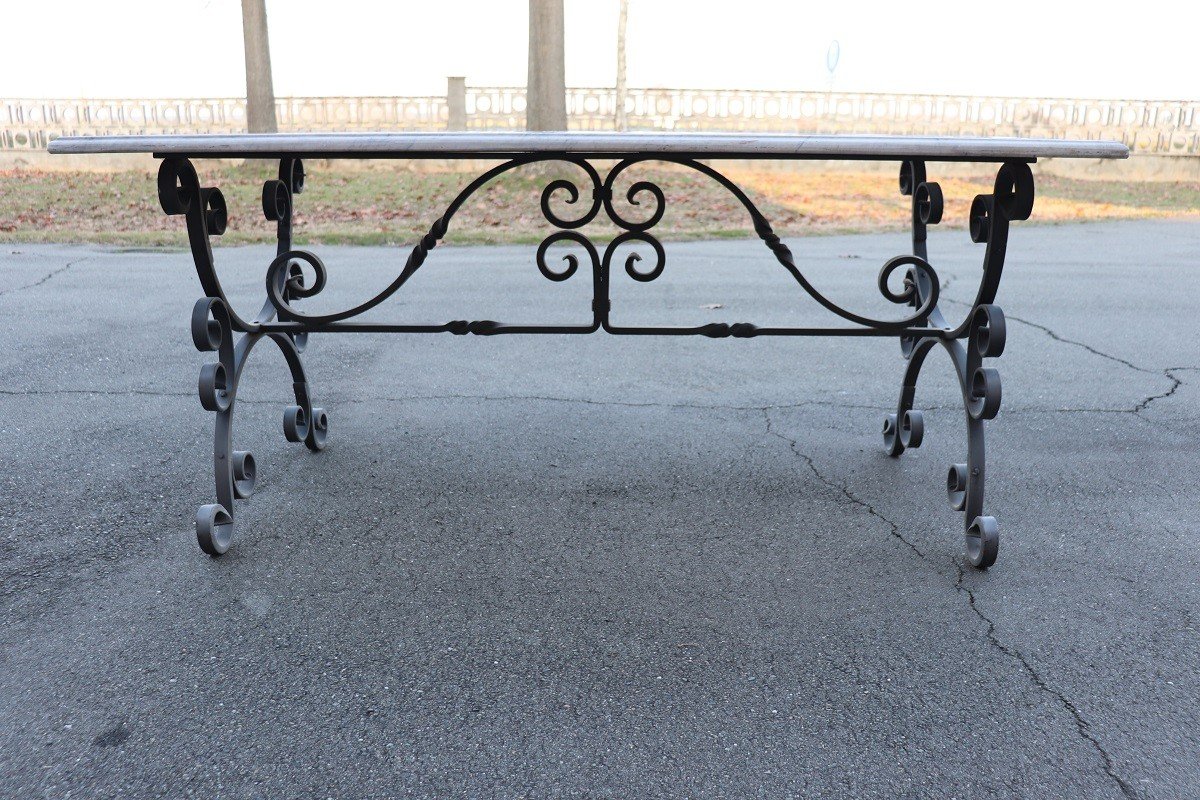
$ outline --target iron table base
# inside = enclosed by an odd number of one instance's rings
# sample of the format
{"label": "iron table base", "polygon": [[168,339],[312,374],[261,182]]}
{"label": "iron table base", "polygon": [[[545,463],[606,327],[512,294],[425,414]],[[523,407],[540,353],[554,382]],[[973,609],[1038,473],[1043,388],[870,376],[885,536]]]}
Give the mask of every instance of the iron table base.
{"label": "iron table base", "polygon": [[[996,417],[1001,401],[1000,376],[983,361],[1001,355],[1005,344],[1004,315],[994,302],[1002,272],[1010,222],[1029,218],[1035,197],[1032,173],[1025,159],[1001,162],[991,193],[976,196],[970,210],[970,237],[985,246],[982,276],[972,307],[958,324],[949,324],[939,307],[939,278],[928,260],[927,229],[942,220],[943,196],[938,184],[927,180],[925,160],[904,160],[900,173],[900,191],[911,198],[912,252],[887,260],[878,275],[878,289],[889,301],[909,308],[899,319],[883,320],[857,314],[828,299],[799,270],[790,251],[746,194],[733,182],[694,156],[632,156],[619,160],[603,177],[591,157],[564,153],[515,156],[484,173],[463,189],[410,253],[401,271],[388,287],[366,302],[335,313],[305,313],[296,302],[320,293],[327,284],[327,268],[316,254],[292,247],[293,202],[304,186],[304,170],[299,157],[281,157],[277,179],[265,181],[262,195],[264,216],[277,223],[277,255],[266,272],[266,300],[255,318],[241,318],[227,299],[216,273],[211,238],[225,232],[228,211],[220,189],[202,187],[194,167],[186,157],[166,157],[160,166],[158,191],[164,212],[185,217],[194,262],[205,294],[195,305],[190,329],[198,350],[216,353],[216,360],[202,367],[199,380],[200,403],[216,417],[214,448],[215,502],[201,506],[195,520],[199,546],[213,557],[228,551],[235,526],[235,500],[252,494],[257,470],[251,453],[234,449],[233,420],[241,375],[252,350],[265,338],[278,346],[291,372],[295,402],[283,410],[285,438],[319,452],[325,447],[329,425],[327,412],[314,404],[301,356],[309,334],[344,332],[450,333],[460,335],[544,334],[697,335],[714,338],[776,336],[855,335],[897,338],[906,362],[897,409],[883,421],[883,441],[890,456],[921,446],[924,418],[913,406],[917,382],[929,352],[939,346],[946,351],[959,380],[967,432],[966,462],[950,465],[946,481],[950,503],[963,515],[967,556],[971,564],[984,569],[996,561],[1000,534],[995,517],[984,514],[985,421]],[[613,323],[610,283],[616,249],[629,243],[649,252],[649,260],[634,252],[624,260],[623,270],[637,282],[652,282],[664,271],[667,255],[653,231],[666,209],[665,193],[651,181],[634,181],[624,194],[628,209],[618,210],[614,183],[628,168],[647,161],[668,162],[693,170],[723,186],[745,208],[757,236],[806,294],[847,325],[827,328],[762,327],[748,322],[680,327],[629,327]],[[564,178],[548,182],[541,194],[541,213],[555,230],[536,249],[536,267],[550,281],[566,281],[584,265],[592,272],[591,320],[577,325],[518,325],[489,320],[456,320],[434,325],[352,322],[402,289],[445,235],[456,212],[481,187],[506,172],[544,160],[572,164],[588,178],[583,186]],[[601,250],[580,230],[602,213],[622,231]],[[576,245],[586,253],[585,264],[573,253],[552,266],[546,255],[554,244]],[[566,219],[551,207],[556,195],[581,213]],[[641,209],[641,220],[625,216]]]}

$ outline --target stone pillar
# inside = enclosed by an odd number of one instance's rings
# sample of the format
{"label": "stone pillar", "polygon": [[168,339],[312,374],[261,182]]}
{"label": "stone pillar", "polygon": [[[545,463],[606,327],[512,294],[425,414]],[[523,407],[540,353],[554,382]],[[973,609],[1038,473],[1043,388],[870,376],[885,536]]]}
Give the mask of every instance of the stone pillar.
{"label": "stone pillar", "polygon": [[627,89],[626,84],[626,37],[628,6],[628,0],[620,0],[617,40],[617,66],[615,92],[615,130],[624,131],[628,128],[626,106]]}
{"label": "stone pillar", "polygon": [[447,102],[448,112],[447,130],[454,131],[461,131],[467,129],[466,112],[466,96],[465,77],[459,76],[452,76],[447,78]]}

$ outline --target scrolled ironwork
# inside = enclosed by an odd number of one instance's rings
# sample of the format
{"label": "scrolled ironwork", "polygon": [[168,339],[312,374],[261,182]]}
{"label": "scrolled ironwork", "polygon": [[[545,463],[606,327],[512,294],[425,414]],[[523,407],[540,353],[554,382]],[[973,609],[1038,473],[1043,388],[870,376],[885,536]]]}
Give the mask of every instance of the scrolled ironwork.
{"label": "scrolled ironwork", "polygon": [[[269,302],[278,312],[280,319],[295,319],[291,300],[314,296],[323,290],[327,282],[327,270],[322,259],[312,252],[304,250],[289,250],[275,257],[268,266],[266,278],[266,289]],[[314,278],[311,284],[306,281],[300,261],[306,264],[313,270]]]}
{"label": "scrolled ironwork", "polygon": [[1031,215],[1035,198],[1034,180],[1030,166],[1021,162],[1004,163],[998,171],[993,192],[994,200],[1004,212],[1008,221],[1026,220]]}
{"label": "scrolled ironwork", "polygon": [[[991,193],[974,197],[969,214],[969,231],[972,241],[986,245],[982,278],[973,304],[961,323],[953,328],[946,324],[940,310],[931,311],[928,321],[938,329],[936,334],[901,337],[902,353],[908,361],[896,413],[885,416],[883,435],[886,451],[894,457],[921,444],[924,423],[913,409],[917,381],[928,353],[939,343],[948,353],[959,382],[967,428],[967,462],[951,465],[945,482],[950,506],[963,513],[967,559],[976,567],[985,568],[994,564],[998,554],[1000,534],[996,519],[983,513],[985,474],[984,422],[997,416],[1002,400],[1000,373],[982,360],[1000,356],[1006,346],[1006,327],[1003,313],[994,301],[1004,263],[1010,221],[1028,219],[1034,205],[1033,174],[1024,162],[1005,162],[999,167]],[[923,258],[928,259],[926,226],[940,221],[942,198],[934,183],[926,182],[924,162],[911,160],[902,166],[899,180],[901,192],[912,197],[913,251]],[[919,297],[933,296],[937,287],[921,275],[909,272],[910,281]],[[912,435],[915,420],[918,435]]]}
{"label": "scrolled ironwork", "polygon": [[[271,292],[267,298],[282,318],[315,326],[325,326],[358,316],[380,305],[392,296],[421,268],[429,254],[446,235],[454,216],[466,201],[482,187],[506,172],[535,161],[558,161],[575,165],[584,170],[593,184],[592,201],[580,217],[570,220],[559,216],[551,207],[551,199],[558,192],[566,190],[569,204],[576,204],[583,195],[574,183],[565,179],[553,180],[542,192],[540,203],[543,214],[550,223],[564,229],[573,229],[589,223],[596,215],[601,205],[600,195],[601,189],[599,176],[593,166],[584,159],[564,157],[550,159],[529,157],[509,160],[483,173],[460,192],[414,247],[397,277],[385,288],[367,301],[343,311],[324,314],[305,313],[292,306],[277,292]],[[456,333],[459,326],[451,327],[442,326],[443,330]],[[308,264],[320,260],[309,253]],[[479,329],[492,333],[491,327],[485,326]],[[295,259],[303,251],[292,251]]]}
{"label": "scrolled ironwork", "polygon": [[975,243],[986,243],[990,234],[992,213],[994,198],[990,195],[979,195],[974,198],[969,213],[969,230],[971,240]]}
{"label": "scrolled ironwork", "polygon": [[634,242],[639,242],[650,246],[654,254],[654,261],[649,269],[639,269],[638,264],[644,260],[638,252],[631,252],[624,261],[624,268],[629,277],[636,281],[643,283],[652,282],[663,273],[666,263],[666,255],[664,247],[656,237],[642,229],[632,229],[624,232],[613,239],[605,250],[602,266],[606,274],[610,271],[612,259],[618,248]]}
{"label": "scrolled ironwork", "polygon": [[946,485],[948,498],[952,508],[957,511],[964,511],[968,480],[967,463],[957,463],[951,465],[947,475]]}
{"label": "scrolled ironwork", "polygon": [[[193,343],[200,352],[216,352],[217,360],[201,367],[197,389],[202,407],[215,414],[214,449],[214,477],[217,502],[201,506],[196,515],[196,536],[201,549],[214,556],[224,553],[230,545],[235,527],[234,500],[250,497],[258,477],[258,465],[252,453],[233,448],[233,421],[240,379],[250,353],[261,339],[271,339],[282,353],[291,373],[295,404],[285,408],[283,425],[286,439],[305,443],[312,451],[324,448],[329,424],[324,410],[313,407],[300,354],[307,334],[303,331],[269,332],[262,329],[275,318],[275,305],[268,300],[254,320],[248,321],[237,314],[226,297],[216,271],[210,237],[222,235],[228,223],[228,209],[223,195],[218,188],[202,187],[192,164],[184,158],[163,160],[158,177],[159,200],[166,214],[185,215],[191,249],[200,282],[206,293],[194,306],[190,325]],[[268,269],[267,293],[286,304],[320,289],[306,286],[295,259],[306,260],[301,256],[290,256],[292,196],[303,188],[303,167],[298,159],[283,159],[278,180],[267,181],[263,190],[263,215],[277,222],[280,267]],[[318,282],[324,273],[317,262]]]}
{"label": "scrolled ironwork", "polygon": [[974,518],[967,528],[965,536],[965,544],[969,561],[976,567],[986,568],[994,564],[998,556],[1000,533],[997,520],[992,516],[979,516]]}
{"label": "scrolled ironwork", "polygon": [[[939,294],[939,285],[935,280],[932,284],[928,298],[922,298],[918,291],[917,272],[936,277],[931,266],[924,258],[916,255],[901,255],[888,260],[880,270],[877,281],[878,287],[882,295],[892,303],[917,305],[918,309],[926,305],[930,309],[936,306]],[[890,278],[898,269],[905,266],[911,267],[905,277],[902,290],[898,292],[892,290],[889,285]]]}
{"label": "scrolled ironwork", "polygon": [[253,455],[247,451],[234,451],[231,460],[232,477],[234,486],[234,496],[238,499],[246,499],[250,497],[255,486],[257,470]]}
{"label": "scrolled ironwork", "polygon": [[[159,174],[159,198],[165,213],[185,216],[194,261],[205,295],[193,310],[191,335],[198,350],[216,353],[216,360],[202,368],[198,386],[202,406],[217,416],[213,447],[217,502],[200,507],[195,524],[202,549],[216,556],[228,548],[234,529],[234,501],[250,495],[260,468],[250,452],[233,449],[232,424],[240,379],[250,352],[263,337],[274,341],[293,374],[294,402],[283,409],[283,437],[315,451],[325,448],[329,424],[326,410],[313,405],[300,354],[309,334],[340,331],[412,332],[486,336],[522,333],[590,333],[600,330],[622,335],[694,335],[716,338],[823,335],[896,336],[907,362],[896,412],[885,417],[882,437],[892,456],[920,447],[926,434],[924,416],[913,407],[917,382],[928,353],[937,345],[946,350],[959,381],[967,429],[967,461],[952,466],[945,481],[952,506],[963,514],[968,558],[976,567],[990,566],[998,554],[999,528],[994,518],[984,514],[984,422],[995,417],[1001,405],[1000,375],[983,361],[1002,355],[1006,338],[1003,312],[994,303],[1006,249],[1009,223],[1029,217],[1034,197],[1032,173],[1024,162],[1001,163],[991,193],[975,197],[970,214],[971,239],[985,244],[983,275],[971,309],[957,326],[948,324],[939,306],[941,285],[928,253],[928,228],[941,222],[945,202],[940,185],[928,179],[925,162],[912,158],[900,170],[900,191],[911,198],[912,251],[885,260],[875,280],[884,300],[911,310],[898,320],[878,319],[855,313],[826,297],[800,270],[791,251],[742,188],[704,162],[685,156],[656,159],[699,173],[725,188],[743,207],[756,236],[808,297],[854,328],[806,328],[760,326],[750,322],[714,322],[696,326],[619,326],[611,321],[614,261],[637,283],[650,283],[663,274],[668,255],[655,230],[667,211],[667,194],[652,180],[623,180],[629,170],[652,159],[632,156],[621,159],[603,175],[584,157],[528,155],[509,159],[488,170],[464,187],[409,252],[397,276],[383,289],[356,306],[323,314],[301,310],[300,301],[320,295],[330,282],[330,271],[319,255],[292,245],[292,221],[296,197],[304,188],[305,172],[299,158],[280,159],[278,177],[263,183],[262,215],[277,225],[277,249],[265,272],[265,303],[253,320],[240,317],[227,300],[215,269],[211,238],[225,232],[228,208],[219,188],[202,186],[190,161],[165,158]],[[590,322],[567,325],[527,325],[488,320],[452,320],[439,324],[400,324],[351,321],[389,299],[419,270],[450,229],[454,216],[480,188],[510,171],[547,160],[578,168],[584,179],[553,178],[542,188],[537,205],[551,230],[535,250],[534,261],[539,273],[552,282],[569,281],[585,264],[591,267],[593,291]],[[601,251],[585,228],[604,219],[618,230]],[[556,264],[551,253],[563,246],[570,248]]]}
{"label": "scrolled ironwork", "polygon": [[638,199],[640,195],[648,195],[654,200],[648,218],[640,221],[629,219],[618,211],[613,201],[616,181],[627,169],[638,164],[645,163],[645,159],[629,158],[621,161],[611,168],[604,181],[602,196],[605,210],[610,220],[619,227],[627,231],[644,232],[657,225],[664,216],[666,209],[666,197],[661,188],[648,180],[634,181],[625,192],[625,198],[628,204],[634,207],[640,207],[643,203]]}
{"label": "scrolled ironwork", "polygon": [[552,180],[542,191],[539,204],[541,212],[547,221],[559,228],[566,229],[576,229],[588,224],[594,219],[600,210],[603,192],[598,172],[590,162],[578,159],[571,159],[568,163],[574,164],[585,172],[591,183],[591,202],[579,217],[573,220],[562,218],[554,212],[551,202],[556,193],[564,190],[567,194],[566,204],[574,206],[580,199],[582,194],[578,186],[573,181],[563,178]]}
{"label": "scrolled ironwork", "polygon": [[[937,288],[928,297],[924,297],[911,316],[896,320],[879,320],[856,314],[831,301],[806,278],[797,266],[791,250],[774,231],[768,220],[740,187],[708,165],[692,159],[682,159],[679,163],[711,178],[732,194],[748,213],[756,234],[804,291],[822,306],[836,315],[854,324],[884,331],[898,331],[912,327],[925,327],[931,311],[936,308]],[[935,288],[941,283],[931,265],[921,257],[914,254],[915,260],[908,262]],[[913,295],[907,292],[897,293],[886,290],[886,277],[892,273],[889,262],[885,264],[881,273],[880,288],[885,297],[894,302],[906,303]],[[901,295],[904,299],[894,300]]]}
{"label": "scrolled ironwork", "polygon": [[970,342],[980,357],[999,357],[1003,353],[1006,342],[1006,326],[1003,313],[998,306],[990,304],[978,305],[974,310],[970,335]]}
{"label": "scrolled ironwork", "polygon": [[264,216],[268,221],[278,221],[286,217],[290,211],[291,194],[286,183],[281,180],[269,180],[264,183],[262,195],[262,204]]}
{"label": "scrolled ironwork", "polygon": [[941,221],[944,205],[943,194],[939,184],[935,182],[923,182],[918,185],[915,193],[914,202],[917,214],[923,224],[930,225],[936,225]]}
{"label": "scrolled ironwork", "polygon": [[567,266],[561,271],[556,271],[549,266],[546,257],[548,250],[553,246],[562,242],[569,242],[583,247],[588,254],[594,268],[598,268],[599,258],[595,246],[586,236],[573,230],[565,230],[550,235],[541,242],[536,252],[535,259],[539,271],[548,279],[555,282],[565,281],[572,277],[578,269],[579,261],[578,257],[572,253],[563,254],[562,260]]}
{"label": "scrolled ironwork", "polygon": [[[377,295],[349,309],[322,314],[301,311],[290,304],[282,274],[299,260],[308,264],[316,272],[313,284],[306,289],[293,289],[292,298],[313,297],[325,287],[328,274],[318,256],[303,250],[282,251],[268,268],[268,300],[280,320],[330,330],[338,323],[360,315],[384,303],[416,273],[448,231],[453,217],[466,200],[483,186],[508,171],[533,162],[560,161],[579,167],[592,184],[592,200],[577,217],[565,218],[552,209],[552,198],[565,192],[567,205],[581,203],[585,194],[574,182],[560,178],[550,182],[541,192],[539,205],[547,222],[561,229],[544,239],[534,258],[540,272],[550,280],[561,281],[574,274],[579,262],[569,255],[565,271],[550,268],[545,258],[548,246],[569,240],[586,248],[590,256],[595,249],[585,235],[565,236],[592,221],[602,207],[610,221],[623,231],[609,243],[599,263],[597,289],[605,294],[597,299],[594,309],[612,306],[607,296],[613,251],[620,246],[637,242],[650,246],[654,259],[650,269],[638,265],[645,257],[635,251],[624,260],[625,273],[638,282],[651,282],[663,273],[667,255],[660,241],[649,231],[662,220],[666,206],[665,192],[650,180],[633,181],[624,194],[630,206],[639,207],[650,197],[650,214],[643,220],[632,219],[617,209],[613,201],[617,179],[629,168],[646,160],[631,157],[618,162],[603,180],[588,160],[571,157],[527,157],[510,160],[488,171],[464,188],[414,247],[397,277]],[[884,332],[927,327],[930,313],[936,306],[939,281],[931,265],[919,256],[903,256],[884,263],[879,282],[880,291],[890,302],[913,305],[914,312],[898,320],[881,320],[853,312],[828,299],[800,271],[789,248],[775,233],[765,217],[737,185],[707,165],[693,159],[669,160],[712,178],[729,191],[747,211],[755,231],[780,264],[791,274],[803,291],[832,313],[851,323]],[[458,325],[456,321],[438,328],[453,333],[533,332],[537,326],[513,326],[487,321],[487,325]],[[886,280],[900,263],[911,268],[903,290],[891,291]],[[785,331],[744,325],[739,331],[751,335],[790,335]],[[933,287],[932,292],[920,296],[911,288],[918,275]],[[635,332],[598,318],[593,322],[614,333]],[[265,205],[276,208],[274,199]]]}

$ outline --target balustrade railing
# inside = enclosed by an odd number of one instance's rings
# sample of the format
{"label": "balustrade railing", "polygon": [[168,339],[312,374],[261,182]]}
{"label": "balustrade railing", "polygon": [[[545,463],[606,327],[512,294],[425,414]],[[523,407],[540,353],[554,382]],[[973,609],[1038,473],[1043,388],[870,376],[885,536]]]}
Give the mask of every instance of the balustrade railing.
{"label": "balustrade railing", "polygon": [[[625,100],[629,128],[637,130],[668,130],[1014,136],[1120,140],[1138,154],[1200,156],[1200,101],[1171,101],[982,97],[939,95],[790,91],[665,89],[629,89]],[[41,150],[53,138],[63,135],[244,132],[246,115],[244,98],[208,99],[0,99],[0,150]],[[464,94],[460,88],[446,96],[400,97],[287,97],[277,99],[277,119],[281,131],[445,130],[453,119],[463,119],[470,129],[522,129],[525,123],[525,89],[521,87],[467,87]],[[612,88],[571,88],[567,100],[570,128],[584,130],[609,130],[614,127],[616,98]]]}

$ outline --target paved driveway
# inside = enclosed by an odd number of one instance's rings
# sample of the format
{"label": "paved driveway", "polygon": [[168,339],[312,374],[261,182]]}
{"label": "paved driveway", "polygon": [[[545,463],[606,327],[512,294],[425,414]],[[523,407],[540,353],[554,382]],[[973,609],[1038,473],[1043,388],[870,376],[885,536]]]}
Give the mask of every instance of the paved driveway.
{"label": "paved driveway", "polygon": [[[317,397],[331,412],[331,448],[316,456],[283,441],[279,419],[290,385],[276,353],[262,347],[249,369],[236,440],[259,459],[259,492],[241,504],[234,549],[216,562],[198,553],[190,526],[197,504],[210,501],[211,416],[199,407],[187,318],[199,290],[186,253],[20,245],[0,249],[0,430],[5,446],[0,663],[0,795],[8,797],[971,797],[1183,797],[1200,795],[1200,489],[1200,344],[1195,333],[1200,277],[1200,223],[1167,222],[1016,228],[1000,301],[1010,320],[1002,412],[990,428],[988,507],[1003,529],[999,565],[985,574],[963,568],[960,519],[944,501],[945,467],[965,456],[963,422],[948,364],[935,352],[917,398],[927,417],[926,445],[893,462],[881,452],[880,419],[894,404],[903,365],[894,342],[855,339],[731,340],[588,337],[314,337],[306,356]],[[659,282],[617,286],[614,315],[625,321],[827,322],[755,242],[730,241],[676,246]],[[408,319],[576,320],[587,314],[587,276],[551,285],[532,266],[532,248],[440,249],[386,315]],[[871,287],[879,263],[906,248],[904,236],[828,237],[792,242],[802,267],[841,301],[886,314]],[[389,281],[404,255],[388,249],[326,248],[329,304],[346,303]],[[952,312],[972,297],[983,251],[959,231],[938,231],[930,242]],[[236,299],[257,307],[268,250],[248,247],[218,254]]]}

